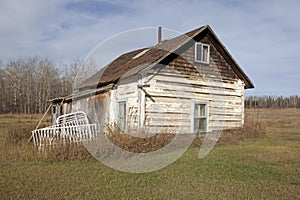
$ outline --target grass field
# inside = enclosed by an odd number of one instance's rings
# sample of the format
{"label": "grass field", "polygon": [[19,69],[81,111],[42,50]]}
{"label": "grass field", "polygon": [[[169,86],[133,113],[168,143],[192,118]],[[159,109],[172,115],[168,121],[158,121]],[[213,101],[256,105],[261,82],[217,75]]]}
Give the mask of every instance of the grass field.
{"label": "grass field", "polygon": [[20,116],[4,115],[0,116],[0,134],[1,142],[0,146],[1,156],[0,164],[1,168],[0,175],[0,199],[300,199],[300,109],[262,109],[260,110],[247,110],[246,115],[260,118],[266,125],[266,136],[262,138],[250,139],[237,143],[220,145],[214,148],[208,156],[201,160],[197,159],[199,148],[190,148],[181,158],[171,165],[158,171],[142,174],[133,174],[120,172],[109,168],[92,158],[66,160],[56,161],[36,159],[31,155],[23,155],[22,144],[17,143],[8,147],[6,143],[8,131],[14,128],[29,126],[33,127],[40,116]]}

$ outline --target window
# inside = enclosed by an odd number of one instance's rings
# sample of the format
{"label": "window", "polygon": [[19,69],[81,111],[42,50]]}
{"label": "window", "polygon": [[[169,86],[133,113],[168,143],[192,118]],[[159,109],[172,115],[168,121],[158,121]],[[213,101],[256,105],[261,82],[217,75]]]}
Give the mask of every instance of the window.
{"label": "window", "polygon": [[207,105],[205,104],[200,103],[196,103],[194,106],[194,133],[206,132],[207,130]]}
{"label": "window", "polygon": [[118,109],[117,124],[120,129],[124,131],[126,128],[126,101],[120,101],[122,102],[118,102]]}
{"label": "window", "polygon": [[200,43],[196,43],[195,46],[195,61],[198,62],[204,63],[208,64],[209,62],[209,56],[210,46],[205,44]]}
{"label": "window", "polygon": [[62,105],[52,105],[52,115],[56,115],[57,117],[61,115],[62,114],[64,113],[61,111],[63,111],[62,108],[63,110]]}

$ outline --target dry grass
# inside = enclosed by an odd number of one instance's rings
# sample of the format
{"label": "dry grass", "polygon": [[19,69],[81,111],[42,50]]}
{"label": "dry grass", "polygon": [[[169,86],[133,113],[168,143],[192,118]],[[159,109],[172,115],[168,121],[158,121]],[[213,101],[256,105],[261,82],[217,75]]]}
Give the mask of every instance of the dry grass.
{"label": "dry grass", "polygon": [[82,143],[65,143],[63,144],[57,144],[53,146],[50,146],[47,148],[38,152],[40,156],[40,160],[41,159],[45,161],[53,161],[72,160],[87,160],[92,158],[91,154],[88,151]]}
{"label": "dry grass", "polygon": [[258,113],[259,118],[262,120],[266,127],[266,137],[260,141],[259,145],[252,144],[249,148],[255,148],[257,151],[252,154],[252,157],[261,162],[271,165],[275,166],[280,169],[289,171],[294,173],[296,179],[298,179],[298,185],[300,185],[299,163],[300,159],[300,109],[292,109],[271,109],[247,110],[248,114]]}
{"label": "dry grass", "polygon": [[26,142],[30,138],[31,134],[31,132],[35,127],[32,125],[27,125],[22,127],[20,126],[11,126],[7,128],[8,132],[8,133],[5,138],[5,143],[8,145],[15,145]]}
{"label": "dry grass", "polygon": [[114,144],[119,147],[127,151],[137,153],[145,153],[155,151],[162,148],[163,147],[169,143],[175,136],[174,134],[162,133],[156,134],[149,137],[147,134],[140,130],[137,134],[135,131],[134,135],[129,133],[124,133],[120,132],[117,128],[111,127],[110,127],[106,135],[109,140]]}
{"label": "dry grass", "polygon": [[264,137],[266,134],[266,128],[265,124],[260,118],[257,113],[252,113],[254,114],[249,114],[245,117],[244,126],[240,128],[230,130],[226,130],[222,131],[222,133],[218,141],[218,144],[239,144],[239,142],[247,140],[255,140],[255,139]]}
{"label": "dry grass", "polygon": [[[4,119],[9,125],[5,126],[5,130],[7,133],[1,138],[0,143],[2,151],[1,152],[1,156],[8,158],[12,158],[16,159],[32,161],[36,160],[51,161],[72,160],[77,159],[82,160],[91,158],[91,156],[82,143],[72,143],[56,144],[55,146],[51,146],[47,147],[42,150],[38,150],[29,139],[31,136],[31,131],[35,129],[37,119],[41,115],[17,115],[7,114],[5,115],[0,115],[2,119]],[[50,121],[49,116],[45,121],[40,127],[44,127],[48,125]],[[16,123],[16,125],[12,126],[12,122]]]}
{"label": "dry grass", "polygon": [[[82,143],[67,143],[44,147],[44,149],[39,151],[30,143],[27,142],[31,135],[31,131],[36,127],[31,123],[22,123],[24,126],[9,126],[6,128],[8,132],[4,138],[5,154],[8,156],[29,160],[33,160],[37,159],[47,161],[73,160],[76,159],[83,160],[93,158]],[[143,153],[152,152],[160,149],[170,143],[175,136],[174,134],[162,133],[156,134],[150,137],[145,133],[141,131],[137,133],[131,134],[122,133],[117,128],[109,127],[106,136],[115,145],[127,151],[137,153]],[[250,139],[254,139],[265,135],[265,126],[257,117],[257,115],[252,115],[246,117],[244,127],[238,129],[223,131],[221,137],[219,138],[218,145],[231,144],[237,144],[241,141],[244,141]],[[3,115],[16,120],[25,122],[25,119],[31,120],[37,116],[22,115],[22,120],[19,116],[7,115]],[[191,146],[192,147],[200,147],[202,144],[204,136],[196,136]],[[107,157],[112,152],[108,149],[102,152],[107,152]],[[102,148],[107,148],[106,143],[101,143]],[[182,136],[181,139],[185,139]],[[0,116],[4,118],[6,117]]]}
{"label": "dry grass", "polygon": [[[35,120],[39,121],[42,117],[44,115],[40,114],[15,114],[10,113],[6,114],[0,114],[0,118],[4,118],[6,119],[10,118],[15,119],[26,119]],[[50,116],[47,116],[45,120],[48,121],[50,121]]]}
{"label": "dry grass", "polygon": [[[110,126],[106,135],[111,142],[125,150],[130,152],[141,153],[145,153],[157,150],[167,145],[175,136],[174,134],[164,133],[159,133],[154,135],[150,137],[142,131],[128,134],[121,132],[116,128]],[[245,119],[244,126],[240,128],[222,131],[222,133],[218,141],[217,145],[233,144],[237,144],[243,141],[249,140],[253,140],[264,137],[266,134],[266,128],[265,123],[261,120],[258,112],[254,112],[252,113],[248,113]],[[195,137],[191,147],[199,147],[202,145],[205,134],[200,134]]]}
{"label": "dry grass", "polygon": [[0,120],[1,118],[2,125],[0,128],[0,147],[1,149],[0,154],[2,158],[8,159],[31,160],[36,160],[36,153],[32,144],[28,144],[28,140],[31,135],[31,130],[33,130],[35,125],[33,122],[32,117],[28,115],[24,118],[20,118],[20,116],[6,115],[1,115]]}
{"label": "dry grass", "polygon": [[[204,159],[198,160],[199,148],[190,148],[181,158],[171,165],[163,169],[151,173],[141,174],[134,174],[119,172],[105,166],[96,160],[77,157],[78,155],[71,146],[62,150],[58,151],[56,156],[51,155],[44,159],[31,157],[38,154],[30,154],[32,145],[23,144],[24,138],[16,133],[9,137],[16,138],[11,141],[7,141],[8,127],[33,125],[28,118],[22,118],[20,124],[18,118],[0,118],[0,153],[1,157],[0,164],[0,193],[1,199],[299,199],[300,193],[299,187],[300,183],[300,110],[286,109],[246,110],[246,117],[255,116],[256,122],[249,123],[260,131],[260,121],[265,128],[265,134],[254,134],[255,140],[247,127],[248,119],[246,119],[244,129],[234,131],[242,131],[243,138],[238,137],[238,143],[224,143],[215,147]],[[120,136],[117,140],[126,140]],[[141,140],[142,145],[148,143]],[[138,141],[133,138],[134,144]],[[152,143],[157,139],[153,138]],[[29,154],[26,158],[26,151]]]}

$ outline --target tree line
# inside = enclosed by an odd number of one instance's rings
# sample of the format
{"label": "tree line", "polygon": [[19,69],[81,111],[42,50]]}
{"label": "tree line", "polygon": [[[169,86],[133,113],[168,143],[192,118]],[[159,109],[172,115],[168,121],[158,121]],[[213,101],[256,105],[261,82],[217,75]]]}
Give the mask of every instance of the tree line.
{"label": "tree line", "polygon": [[62,64],[57,64],[46,58],[34,57],[34,58],[10,60],[6,65],[0,63],[0,113],[44,113],[48,107],[49,103],[49,100],[58,97],[62,97],[71,94],[75,85],[79,82],[80,78],[79,76],[84,75],[82,72],[83,68],[83,62],[78,58],[68,65]]}
{"label": "tree line", "polygon": [[[83,62],[78,58],[69,64],[57,64],[46,58],[35,57],[33,58],[12,60],[5,64],[0,64],[0,113],[44,113],[48,107],[50,98],[62,97],[71,94],[74,88],[79,83],[89,76],[92,72],[96,70],[96,66],[93,61]],[[300,97],[296,95],[296,96],[283,97],[261,96],[250,96],[245,98],[245,108],[300,108]]]}
{"label": "tree line", "polygon": [[292,96],[285,97],[281,96],[276,97],[274,96],[250,96],[245,98],[245,108],[300,108],[300,97],[296,95],[294,95]]}

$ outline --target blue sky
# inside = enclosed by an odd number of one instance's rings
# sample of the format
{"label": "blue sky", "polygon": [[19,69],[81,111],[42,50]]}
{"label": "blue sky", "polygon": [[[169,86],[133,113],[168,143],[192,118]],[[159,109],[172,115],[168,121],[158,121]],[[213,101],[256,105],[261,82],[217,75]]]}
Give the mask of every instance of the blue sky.
{"label": "blue sky", "polygon": [[97,45],[113,35],[136,28],[160,26],[183,33],[204,25],[209,24],[232,55],[255,84],[256,89],[247,91],[247,95],[281,95],[300,94],[300,41],[300,0],[253,0],[249,1],[229,0],[187,0],[161,1],[155,0],[147,1],[135,0],[131,1],[113,0],[108,1],[94,0],[90,1],[78,0],[55,0],[51,1],[29,0],[6,0],[0,2],[0,60],[4,63],[11,59],[37,56],[48,57],[59,63],[68,63],[77,58],[84,58]]}

